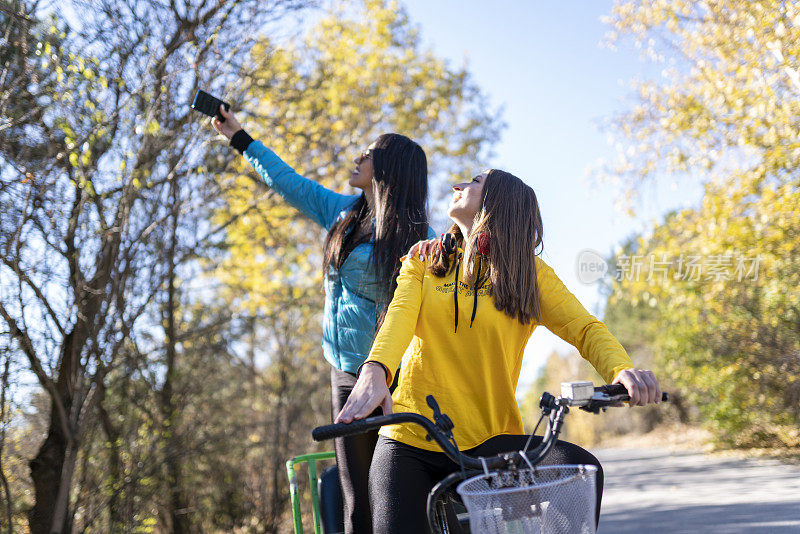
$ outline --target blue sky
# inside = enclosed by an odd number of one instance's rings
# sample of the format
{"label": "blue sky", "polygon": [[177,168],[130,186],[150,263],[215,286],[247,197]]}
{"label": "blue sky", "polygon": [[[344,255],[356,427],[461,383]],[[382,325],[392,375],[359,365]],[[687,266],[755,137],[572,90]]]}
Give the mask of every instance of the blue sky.
{"label": "blue sky", "polygon": [[[620,43],[615,50],[600,45],[608,29],[599,18],[611,12],[612,0],[574,0],[562,2],[497,0],[493,2],[439,0],[403,0],[411,20],[420,27],[422,40],[439,55],[460,66],[466,59],[469,71],[494,104],[504,106],[507,125],[490,166],[510,171],[526,181],[536,190],[543,214],[545,245],[543,257],[590,312],[602,315],[602,301],[595,285],[584,285],[577,279],[575,262],[580,251],[591,248],[605,256],[626,237],[651,225],[670,209],[697,203],[701,189],[684,183],[677,190],[668,180],[642,191],[635,220],[613,207],[619,191],[607,184],[600,184],[586,173],[599,159],[613,160],[614,152],[599,124],[632,103],[630,80],[659,77],[662,66],[646,63],[631,42]],[[551,351],[568,352],[573,348],[543,328],[538,328],[527,347],[518,394],[522,394],[535,378],[537,369]]]}

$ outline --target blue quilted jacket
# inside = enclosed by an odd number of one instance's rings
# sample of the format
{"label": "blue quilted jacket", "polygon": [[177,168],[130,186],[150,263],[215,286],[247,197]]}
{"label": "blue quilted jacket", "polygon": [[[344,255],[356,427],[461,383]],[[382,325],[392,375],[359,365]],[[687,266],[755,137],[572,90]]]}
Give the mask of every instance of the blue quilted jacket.
{"label": "blue quilted jacket", "polygon": [[[325,277],[325,299],[323,329],[323,350],[325,358],[330,364],[343,371],[355,373],[367,356],[376,333],[375,329],[379,284],[370,258],[373,246],[372,242],[359,244],[348,256],[339,270],[331,268]],[[302,177],[259,141],[252,141],[244,152],[245,158],[272,189],[283,197],[287,202],[327,230],[355,204],[360,195],[343,195],[327,189],[316,182]],[[435,233],[429,226],[428,237],[435,237]]]}

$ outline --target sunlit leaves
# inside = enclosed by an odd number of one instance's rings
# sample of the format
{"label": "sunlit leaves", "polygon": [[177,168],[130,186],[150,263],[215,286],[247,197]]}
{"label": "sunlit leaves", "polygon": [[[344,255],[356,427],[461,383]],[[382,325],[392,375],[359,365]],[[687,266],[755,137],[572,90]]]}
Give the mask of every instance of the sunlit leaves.
{"label": "sunlit leaves", "polygon": [[688,393],[720,438],[730,443],[798,445],[798,409],[800,397],[800,271],[796,259],[800,253],[800,183],[797,172],[800,161],[800,86],[796,69],[800,55],[800,2],[725,0],[708,1],[662,0],[655,2],[620,1],[609,18],[613,42],[631,34],[650,59],[665,63],[661,78],[636,84],[637,103],[613,122],[619,157],[603,171],[634,194],[642,184],[665,174],[705,182],[705,193],[700,207],[672,213],[650,233],[632,242],[625,254],[672,259],[694,255],[707,261],[732,261],[736,257],[758,258],[759,276],[737,277],[700,276],[695,279],[648,278],[646,267],[640,277],[616,281],[606,312],[624,322],[621,310],[652,305],[656,315],[642,319],[658,327],[646,341],[658,354],[661,368],[672,384]]}
{"label": "sunlit leaves", "polygon": [[607,19],[612,29],[609,40],[616,42],[627,34],[646,50],[649,58],[664,64],[661,78],[640,82],[635,87],[639,104],[613,121],[611,128],[618,140],[618,159],[599,170],[602,176],[619,179],[634,194],[638,184],[666,173],[689,173],[693,180],[706,180],[710,174],[727,174],[737,171],[759,170],[763,176],[776,176],[790,181],[788,170],[797,168],[800,161],[800,85],[796,68],[800,60],[800,25],[794,23],[798,18],[798,2],[727,0],[707,1],[666,0],[657,2],[619,1]]}
{"label": "sunlit leaves", "polygon": [[[800,386],[795,378],[800,372],[800,270],[795,259],[800,255],[800,188],[791,184],[765,184],[759,179],[743,179],[708,185],[701,207],[672,214],[647,237],[640,237],[626,254],[635,254],[642,258],[672,258],[671,276],[650,278],[646,260],[639,276],[615,282],[608,304],[607,314],[616,317],[617,326],[631,320],[645,321],[638,326],[651,334],[646,342],[658,355],[658,364],[672,386],[686,392],[721,439],[736,444],[796,445],[800,437],[797,432],[797,405]],[[698,256],[705,271],[691,281],[674,276],[676,258]],[[637,309],[655,300],[654,315],[625,317],[616,310]],[[748,271],[736,276],[736,257],[757,261],[757,272],[747,263]],[[709,269],[729,257],[728,276],[714,276]]]}

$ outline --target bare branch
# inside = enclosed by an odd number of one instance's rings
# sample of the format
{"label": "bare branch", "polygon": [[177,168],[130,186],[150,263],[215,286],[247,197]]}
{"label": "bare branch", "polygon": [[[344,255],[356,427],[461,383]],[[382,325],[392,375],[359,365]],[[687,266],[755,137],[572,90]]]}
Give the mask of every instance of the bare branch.
{"label": "bare branch", "polygon": [[24,20],[28,22],[35,22],[31,18],[24,14],[15,12],[5,7],[0,6],[0,11],[4,12],[12,17],[17,18]]}
{"label": "bare branch", "polygon": [[57,315],[50,305],[49,301],[38,286],[33,282],[27,274],[20,269],[19,262],[13,262],[4,256],[2,260],[4,264],[14,271],[15,275],[31,289],[45,308],[62,336],[66,335],[65,329],[61,324]]}
{"label": "bare branch", "polygon": [[9,328],[11,336],[17,340],[28,360],[31,369],[38,379],[40,384],[49,394],[53,403],[56,408],[65,438],[69,440],[73,438],[68,416],[60,396],[53,381],[46,373],[37,355],[30,339],[26,333],[19,328],[16,322],[6,309],[4,305],[0,301],[0,316],[2,316]]}

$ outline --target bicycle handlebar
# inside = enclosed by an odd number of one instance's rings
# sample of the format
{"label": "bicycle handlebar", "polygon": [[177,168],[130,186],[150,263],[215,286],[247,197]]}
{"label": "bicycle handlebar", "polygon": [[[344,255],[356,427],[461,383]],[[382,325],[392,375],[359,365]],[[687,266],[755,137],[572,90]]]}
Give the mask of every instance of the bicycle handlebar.
{"label": "bicycle handlebar", "polygon": [[[631,400],[627,390],[623,384],[616,384],[604,385],[594,389],[609,396],[622,396],[622,401],[626,401]],[[661,402],[669,402],[669,396],[667,392],[662,392]]]}
{"label": "bicycle handlebar", "polygon": [[[448,432],[452,427],[452,422],[444,415],[445,423],[440,420],[441,414],[433,396],[428,395],[428,403],[440,425],[417,413],[403,412],[357,420],[350,423],[339,423],[320,426],[312,430],[312,438],[316,441],[323,441],[335,438],[359,434],[391,424],[414,423],[428,430],[428,439],[433,439],[451,459],[469,469],[496,469],[511,463],[519,464],[524,460],[519,452],[508,453],[490,458],[479,459],[462,453],[450,440],[452,435]],[[606,385],[592,388],[591,383],[584,383],[593,389],[594,393],[591,397],[580,399],[554,397],[548,393],[543,394],[540,405],[545,413],[556,412],[551,418],[545,437],[537,448],[525,452],[526,459],[535,465],[547,454],[557,438],[563,423],[563,419],[570,406],[577,406],[583,409],[597,413],[600,409],[618,404],[629,399],[626,388],[621,384]],[[662,401],[668,401],[668,393],[662,393]]]}
{"label": "bicycle handlebar", "polygon": [[[359,420],[355,420],[350,423],[336,423],[317,427],[312,430],[312,438],[316,441],[323,441],[339,437],[343,437],[362,433],[382,427],[391,424],[396,424],[408,422],[416,423],[430,431],[434,424],[425,417],[419,414],[408,412],[401,412],[388,415],[376,416]],[[435,433],[439,430],[434,428]]]}
{"label": "bicycle handlebar", "polygon": [[[419,414],[408,412],[402,412],[372,417],[347,423],[340,423],[321,426],[312,430],[312,438],[316,441],[322,441],[366,432],[389,424],[414,423],[428,430],[428,436],[435,441],[450,458],[457,462],[461,460],[466,468],[475,469],[481,468],[482,464],[478,459],[463,454],[451,443],[445,433],[430,420]],[[487,462],[488,468],[496,468],[503,464],[502,460]]]}
{"label": "bicycle handlebar", "polygon": [[[417,413],[404,412],[367,418],[349,423],[330,424],[315,428],[311,433],[315,442],[362,433],[390,424],[415,423],[428,431],[427,439],[433,439],[448,457],[469,471],[453,473],[434,487],[428,498],[427,508],[429,525],[436,531],[435,509],[432,505],[440,494],[463,477],[490,470],[513,469],[525,463],[535,466],[540,463],[555,445],[570,407],[576,407],[594,413],[611,406],[619,406],[622,402],[630,400],[627,389],[621,384],[606,385],[595,388],[591,382],[562,383],[562,396],[556,397],[545,392],[539,400],[543,415],[549,415],[547,429],[540,444],[534,450],[503,453],[489,458],[476,458],[462,453],[451,439],[453,423],[447,415],[442,413],[432,395],[428,395],[427,402],[432,411],[435,422]],[[662,393],[662,402],[670,400],[667,393]]]}

